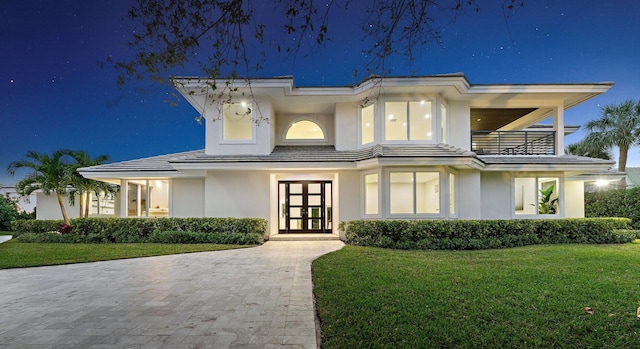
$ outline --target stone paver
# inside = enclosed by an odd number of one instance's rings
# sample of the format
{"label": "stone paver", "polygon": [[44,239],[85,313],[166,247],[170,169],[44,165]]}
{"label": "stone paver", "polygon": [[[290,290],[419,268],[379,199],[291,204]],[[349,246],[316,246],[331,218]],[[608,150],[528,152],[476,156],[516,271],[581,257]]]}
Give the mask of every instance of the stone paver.
{"label": "stone paver", "polygon": [[243,249],[36,268],[0,270],[0,348],[246,348],[317,348],[310,262],[321,255],[342,248],[341,241],[271,241],[260,247]]}

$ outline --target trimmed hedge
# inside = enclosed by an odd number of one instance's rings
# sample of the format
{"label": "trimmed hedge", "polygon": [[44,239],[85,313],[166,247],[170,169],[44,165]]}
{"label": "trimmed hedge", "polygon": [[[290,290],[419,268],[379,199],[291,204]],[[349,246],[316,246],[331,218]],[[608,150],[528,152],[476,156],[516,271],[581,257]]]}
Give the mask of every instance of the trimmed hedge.
{"label": "trimmed hedge", "polygon": [[625,217],[631,219],[631,224],[634,229],[640,230],[640,187],[636,187],[629,189],[614,189],[605,191],[589,192],[585,192],[585,217]]}
{"label": "trimmed hedge", "polygon": [[[71,220],[73,234],[62,234],[66,235],[73,235],[81,237],[88,242],[103,243],[134,243],[147,242],[152,234],[157,231],[172,231],[195,232],[205,234],[212,234],[231,235],[235,234],[244,235],[254,234],[260,236],[259,243],[263,243],[263,238],[267,233],[268,226],[266,220],[253,218],[80,218]],[[26,233],[43,233],[57,231],[63,222],[59,220],[31,220],[27,221],[12,221],[12,229],[16,232],[15,236],[21,241],[20,237]],[[247,240],[255,240],[254,236]]]}
{"label": "trimmed hedge", "polygon": [[578,243],[593,243],[598,244],[631,242],[636,236],[636,232],[628,230],[630,221],[626,218],[588,218],[584,219],[546,219],[524,220],[357,220],[348,222],[346,226],[346,243],[354,245],[369,246],[399,249],[469,250],[503,248],[539,244]]}
{"label": "trimmed hedge", "polygon": [[221,233],[208,233],[181,231],[157,231],[152,233],[149,239],[149,242],[156,243],[169,243],[188,244],[201,243],[224,244],[249,245],[254,245],[263,243],[263,236],[257,233],[242,234],[240,233],[231,233],[227,234]]}

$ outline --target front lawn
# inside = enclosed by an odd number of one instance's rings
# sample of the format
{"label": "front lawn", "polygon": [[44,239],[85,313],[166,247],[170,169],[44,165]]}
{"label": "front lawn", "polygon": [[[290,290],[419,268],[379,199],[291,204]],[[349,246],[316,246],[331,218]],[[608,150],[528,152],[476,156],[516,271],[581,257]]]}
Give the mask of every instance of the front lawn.
{"label": "front lawn", "polygon": [[12,235],[15,233],[8,231],[0,231],[0,235]]}
{"label": "front lawn", "polygon": [[99,261],[173,254],[222,250],[247,247],[249,246],[207,244],[154,244],[150,243],[114,244],[77,244],[55,243],[22,243],[12,240],[0,244],[0,269],[52,265]]}
{"label": "front lawn", "polygon": [[485,251],[404,251],[352,246],[321,257],[313,263],[314,292],[317,298],[317,310],[322,323],[322,348],[428,348],[441,347],[464,348],[548,348],[552,347],[585,348],[627,348],[637,346],[640,333],[640,320],[636,315],[640,294],[640,239],[633,243],[622,245],[547,245]]}

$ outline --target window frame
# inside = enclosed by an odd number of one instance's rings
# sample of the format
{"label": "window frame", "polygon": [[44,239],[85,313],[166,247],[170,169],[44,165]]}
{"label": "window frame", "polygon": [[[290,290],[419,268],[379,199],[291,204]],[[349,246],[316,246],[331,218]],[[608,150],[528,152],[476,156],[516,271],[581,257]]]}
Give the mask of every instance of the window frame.
{"label": "window frame", "polygon": [[[363,217],[372,218],[381,218],[384,211],[383,198],[383,184],[384,180],[382,174],[380,170],[375,170],[373,171],[366,171],[361,173],[361,185],[362,193],[361,198],[362,206],[361,213]],[[377,183],[377,213],[373,214],[374,213],[368,214],[366,208],[367,202],[366,177],[370,175],[377,175],[378,182]]]}
{"label": "window frame", "polygon": [[[316,118],[311,116],[303,116],[292,119],[287,125],[282,132],[281,141],[284,144],[325,144],[329,143],[329,136],[326,129],[326,126]],[[324,138],[310,139],[287,139],[287,134],[292,126],[296,123],[302,122],[305,121],[311,122],[318,126],[323,134]]]}
{"label": "window frame", "polygon": [[[381,122],[382,126],[382,139],[384,143],[393,144],[428,144],[437,143],[439,136],[434,133],[435,128],[436,113],[434,110],[434,105],[436,105],[437,98],[425,97],[420,98],[400,99],[385,99],[380,102],[382,106],[382,118]],[[411,139],[411,119],[410,106],[412,102],[418,103],[422,102],[426,102],[430,103],[430,128],[429,132],[431,132],[430,139],[414,140]],[[402,102],[406,104],[406,139],[400,140],[391,140],[387,139],[387,103],[393,103],[396,102]]]}
{"label": "window frame", "polygon": [[221,105],[221,113],[219,131],[219,144],[256,144],[257,126],[254,115],[255,109],[254,104],[258,103],[254,101],[250,102],[243,102],[250,106],[251,112],[250,116],[251,120],[251,139],[225,139],[225,118],[224,114],[225,110],[225,106],[231,104],[240,104],[244,101],[232,101],[231,103],[223,102]]}
{"label": "window frame", "polygon": [[[365,147],[376,143],[376,113],[377,109],[375,103],[370,104],[363,107],[361,105],[358,109],[358,147]],[[372,117],[371,124],[373,133],[372,138],[370,142],[364,143],[363,138],[364,134],[363,121],[363,111],[367,108],[372,108]]]}
{"label": "window frame", "polygon": [[[390,218],[398,219],[429,218],[446,218],[448,210],[443,210],[446,201],[445,199],[445,195],[442,190],[448,182],[443,178],[449,173],[440,167],[416,168],[407,168],[399,167],[397,168],[389,168],[384,171],[384,182],[385,194],[384,198],[385,210],[385,214]],[[414,178],[413,187],[413,213],[391,213],[391,173],[406,173],[408,172],[412,173]],[[439,188],[438,193],[438,212],[434,213],[417,213],[417,194],[415,180],[417,173],[438,173],[438,184]]]}
{"label": "window frame", "polygon": [[[543,174],[537,173],[533,174],[529,173],[512,174],[511,185],[511,214],[512,218],[538,218],[542,219],[549,218],[564,218],[565,214],[564,209],[564,199],[562,194],[564,193],[564,175],[556,173]],[[517,202],[516,197],[516,179],[525,179],[527,178],[531,178],[535,179],[535,214],[521,213],[516,213],[516,206]],[[555,191],[557,194],[557,204],[556,202],[557,212],[554,214],[543,214],[539,213],[539,205],[540,197],[539,188],[541,183],[540,179],[552,179],[556,181],[557,187]],[[523,205],[524,203],[524,197],[523,199]]]}

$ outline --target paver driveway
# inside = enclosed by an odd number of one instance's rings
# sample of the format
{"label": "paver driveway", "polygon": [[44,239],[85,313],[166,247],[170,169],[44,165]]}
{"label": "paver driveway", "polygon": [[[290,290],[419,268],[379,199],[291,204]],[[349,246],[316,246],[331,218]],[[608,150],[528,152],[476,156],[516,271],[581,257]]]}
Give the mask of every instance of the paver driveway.
{"label": "paver driveway", "polygon": [[321,255],[342,248],[341,241],[271,241],[262,246],[253,248],[46,267],[0,270],[0,347],[7,348],[317,348],[316,342],[310,262]]}

